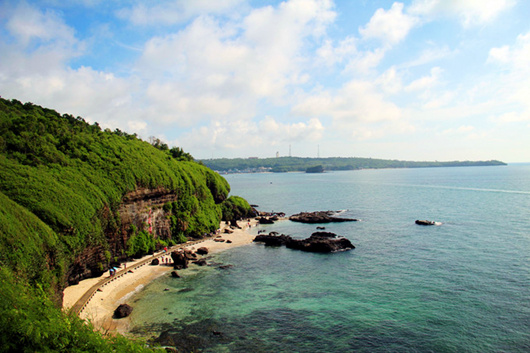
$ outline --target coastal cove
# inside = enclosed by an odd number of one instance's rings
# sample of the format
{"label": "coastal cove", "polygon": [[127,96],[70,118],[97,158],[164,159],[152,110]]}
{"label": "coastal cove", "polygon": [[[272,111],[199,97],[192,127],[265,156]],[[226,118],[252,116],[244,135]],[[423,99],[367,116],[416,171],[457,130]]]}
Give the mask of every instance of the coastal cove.
{"label": "coastal cove", "polygon": [[[129,319],[117,319],[112,316],[117,306],[128,302],[129,298],[140,291],[153,280],[164,275],[169,276],[169,272],[173,270],[173,266],[152,265],[148,264],[135,269],[136,264],[142,261],[163,257],[170,258],[170,253],[161,252],[126,264],[130,270],[121,277],[115,279],[97,291],[84,310],[80,312],[80,317],[91,322],[97,330],[104,332],[117,332],[123,334],[127,333],[129,329]],[[200,247],[206,247],[209,251],[209,255],[213,254],[250,243],[255,238],[249,231],[249,227],[256,227],[256,221],[252,220],[248,222],[240,222],[241,229],[234,228],[230,234],[224,232],[228,227],[224,222],[219,226],[222,242],[213,240],[216,238],[205,239],[199,242],[190,242],[190,244],[182,244],[182,248],[193,251]],[[82,281],[78,285],[67,287],[64,292],[63,303],[63,308],[68,311],[92,286],[103,278],[109,278],[108,273],[103,276]]]}
{"label": "coastal cove", "polygon": [[[527,352],[530,348],[530,315],[528,279],[530,274],[527,256],[530,250],[530,222],[526,216],[530,206],[530,165],[500,167],[438,168],[395,170],[369,170],[311,174],[298,173],[278,174],[236,174],[226,176],[233,192],[256,204],[264,211],[277,210],[289,215],[303,211],[343,210],[341,216],[361,219],[357,222],[325,225],[326,229],[349,239],[357,247],[351,251],[329,254],[307,253],[253,243],[213,255],[210,262],[232,266],[224,270],[211,266],[191,270],[178,281],[165,276],[154,280],[131,299],[134,310],[130,318],[132,336],[153,337],[162,345],[175,346],[184,351],[201,350],[205,352],[337,351],[378,352],[434,351],[439,352]],[[297,238],[305,238],[315,231],[315,225],[284,221],[271,225],[262,225],[252,229],[255,235],[259,230],[276,231]],[[441,222],[441,226],[425,227],[414,224],[416,219],[428,219]]]}

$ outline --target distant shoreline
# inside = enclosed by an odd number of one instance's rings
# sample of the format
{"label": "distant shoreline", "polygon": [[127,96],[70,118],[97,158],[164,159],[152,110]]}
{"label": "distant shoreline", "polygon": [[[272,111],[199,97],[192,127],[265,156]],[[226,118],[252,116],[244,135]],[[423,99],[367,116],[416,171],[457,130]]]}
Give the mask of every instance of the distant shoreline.
{"label": "distant shoreline", "polygon": [[319,158],[285,157],[278,157],[276,158],[251,158],[245,159],[241,158],[229,159],[212,159],[198,160],[203,164],[213,170],[221,174],[252,173],[263,173],[306,172],[312,168],[321,167],[325,171],[340,171],[376,169],[428,168],[453,167],[488,166],[505,166],[508,164],[499,160],[477,161],[451,161],[447,162],[431,161],[423,161],[419,162],[411,161],[390,160],[354,157],[350,158],[337,157]]}

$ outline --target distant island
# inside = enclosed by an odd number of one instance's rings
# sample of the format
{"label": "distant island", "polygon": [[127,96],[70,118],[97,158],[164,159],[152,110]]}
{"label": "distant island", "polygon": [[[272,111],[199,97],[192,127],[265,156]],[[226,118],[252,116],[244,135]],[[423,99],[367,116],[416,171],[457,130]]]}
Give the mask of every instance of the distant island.
{"label": "distant island", "polygon": [[506,163],[497,160],[479,161],[451,161],[447,162],[431,161],[405,161],[354,157],[346,158],[340,157],[318,158],[286,157],[279,157],[275,158],[253,158],[245,159],[241,158],[229,159],[224,158],[220,159],[207,159],[199,161],[204,165],[220,173],[248,173],[271,172],[279,173],[284,172],[314,172],[350,170],[371,169],[396,168],[416,168],[439,167],[491,166],[497,166],[506,165]]}

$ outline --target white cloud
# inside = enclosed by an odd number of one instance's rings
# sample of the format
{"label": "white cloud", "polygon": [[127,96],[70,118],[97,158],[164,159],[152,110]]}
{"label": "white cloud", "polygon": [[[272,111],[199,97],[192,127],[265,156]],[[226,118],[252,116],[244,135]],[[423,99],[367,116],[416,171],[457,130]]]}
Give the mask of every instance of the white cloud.
{"label": "white cloud", "polygon": [[336,47],[333,45],[333,41],[330,39],[325,40],[322,46],[316,50],[316,55],[318,59],[318,65],[332,66],[336,64],[341,63],[348,57],[355,55],[357,52],[356,43],[356,39],[353,37],[347,37],[346,39],[340,40]]}
{"label": "white cloud", "polygon": [[374,73],[374,69],[379,65],[381,61],[384,57],[386,53],[386,48],[377,48],[372,51],[364,51],[360,52],[349,60],[347,65],[345,67],[344,72],[356,75],[370,75]]}
{"label": "white cloud", "polygon": [[442,134],[446,134],[450,135],[455,134],[467,134],[475,130],[476,129],[472,126],[468,125],[463,125],[455,129],[447,129],[443,131],[442,130]]}
{"label": "white cloud", "polygon": [[530,68],[528,64],[530,61],[530,32],[518,36],[513,46],[507,45],[490,49],[487,63],[499,65],[502,70],[497,80],[499,88],[496,93],[496,100],[503,103],[506,106],[510,107],[510,111],[499,114],[494,120],[500,123],[510,123],[530,120],[530,88]]}
{"label": "white cloud", "polygon": [[403,88],[402,83],[402,79],[395,66],[393,66],[387,70],[380,75],[375,81],[381,88],[385,93],[394,94],[399,93]]}
{"label": "white cloud", "polygon": [[6,26],[12,36],[16,37],[23,46],[27,46],[31,41],[40,41],[44,43],[53,41],[58,42],[62,42],[66,45],[74,45],[77,41],[74,35],[74,30],[65,24],[63,20],[54,12],[50,10],[40,11],[36,8],[29,5],[22,1],[20,4],[11,10]]}
{"label": "white cloud", "polygon": [[198,149],[196,148],[209,149],[216,152],[231,153],[229,152],[244,149],[249,155],[260,154],[258,152],[270,150],[270,147],[284,145],[290,143],[300,143],[317,141],[321,138],[324,131],[324,127],[318,119],[314,118],[308,120],[304,122],[288,123],[281,122],[270,116],[268,116],[257,122],[245,121],[211,121],[209,125],[194,129],[184,135],[176,142],[187,150]]}
{"label": "white cloud", "polygon": [[405,87],[405,91],[422,91],[427,90],[431,88],[438,83],[438,81],[443,70],[439,67],[435,67],[430,70],[430,75],[421,77],[415,80]]}
{"label": "white cloud", "polygon": [[118,11],[118,16],[128,20],[135,25],[150,25],[154,26],[179,24],[199,15],[214,14],[218,15],[225,14],[229,14],[245,4],[246,0],[218,0],[214,1],[206,0],[195,0],[191,1],[183,0],[165,0],[154,2],[142,2],[138,1],[131,7],[124,8]]}
{"label": "white cloud", "polygon": [[363,123],[375,123],[399,119],[402,115],[401,111],[395,104],[385,100],[384,96],[378,92],[374,83],[366,81],[362,81],[352,80],[336,92],[325,91],[317,93],[305,98],[304,100],[293,108],[293,113],[305,116],[323,117],[328,116],[333,119],[333,124],[337,129],[344,130],[342,129],[350,130],[358,128]]}
{"label": "white cloud", "polygon": [[488,62],[502,64],[500,65],[505,65],[515,70],[522,71],[526,71],[530,70],[528,63],[530,62],[530,31],[529,33],[518,35],[515,45],[511,46],[507,45],[500,47],[490,49],[488,60]]}
{"label": "white cloud", "polygon": [[489,22],[496,18],[500,13],[510,8],[515,4],[515,0],[416,0],[409,9],[409,13],[416,15],[424,16],[431,19],[440,16],[445,16],[458,17],[464,26],[481,24]]}
{"label": "white cloud", "polygon": [[364,27],[359,28],[359,31],[363,38],[375,38],[380,40],[384,43],[391,45],[398,43],[405,38],[413,27],[418,23],[418,19],[416,17],[403,13],[404,4],[395,2],[388,12],[381,8],[377,10],[370,20],[368,24]]}
{"label": "white cloud", "polygon": [[314,0],[293,0],[281,4],[276,8],[269,6],[253,10],[239,22],[221,23],[209,17],[200,16],[188,26],[176,33],[151,39],[147,42],[136,69],[149,82],[146,96],[156,109],[152,114],[159,116],[161,120],[185,126],[211,118],[236,119],[250,119],[255,113],[255,105],[264,98],[281,104],[291,86],[306,82],[310,77],[302,70],[305,64],[301,51],[307,40],[321,36],[334,15],[331,2]]}
{"label": "white cloud", "polygon": [[409,68],[424,65],[441,59],[446,58],[457,53],[457,50],[450,50],[448,46],[446,45],[440,47],[436,46],[429,47],[424,50],[416,57],[413,60],[400,65],[400,67]]}

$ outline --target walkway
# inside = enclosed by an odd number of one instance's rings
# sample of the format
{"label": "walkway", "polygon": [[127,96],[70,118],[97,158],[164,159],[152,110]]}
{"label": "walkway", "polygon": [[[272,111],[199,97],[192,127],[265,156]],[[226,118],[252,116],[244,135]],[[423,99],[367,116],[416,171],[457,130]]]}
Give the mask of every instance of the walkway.
{"label": "walkway", "polygon": [[102,279],[94,285],[72,306],[70,310],[74,311],[78,316],[84,310],[90,301],[96,293],[98,289],[119,278],[126,275],[128,271],[135,270],[145,265],[150,264],[152,260],[169,254],[173,251],[179,249],[186,247],[195,245],[202,242],[210,238],[205,238],[200,240],[176,245],[168,249],[168,252],[162,252],[140,261],[136,263],[129,268],[125,268],[117,271],[115,275],[111,277],[107,277]]}

